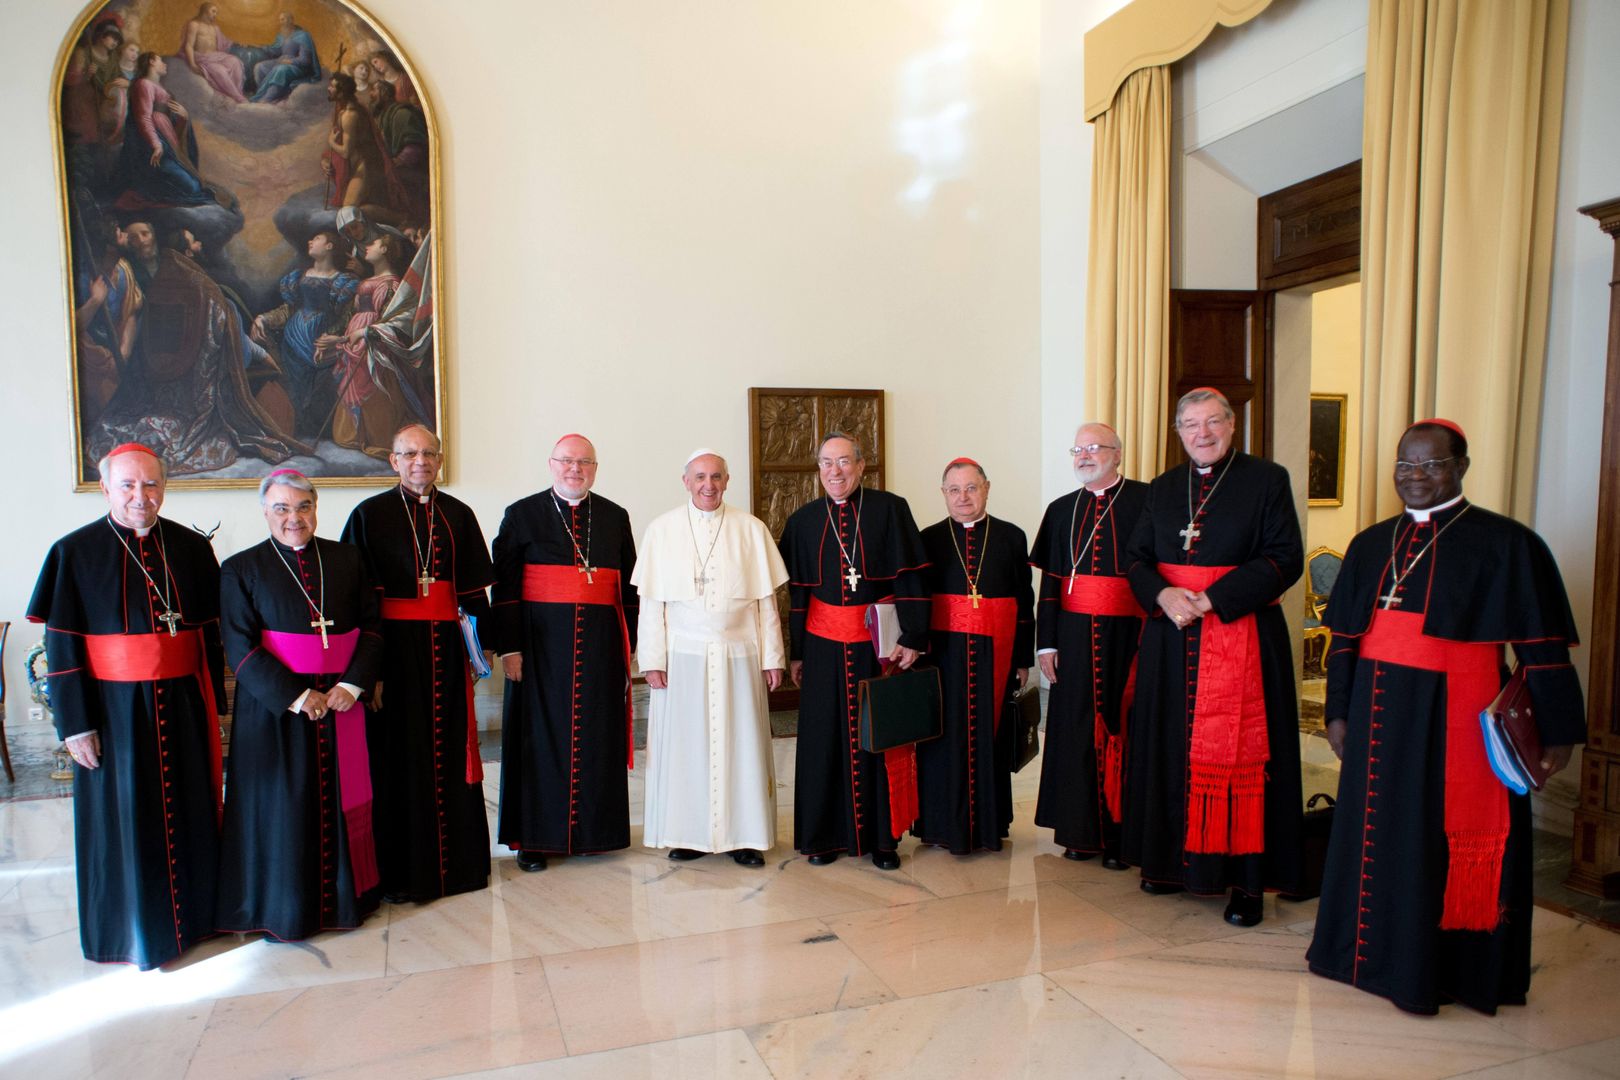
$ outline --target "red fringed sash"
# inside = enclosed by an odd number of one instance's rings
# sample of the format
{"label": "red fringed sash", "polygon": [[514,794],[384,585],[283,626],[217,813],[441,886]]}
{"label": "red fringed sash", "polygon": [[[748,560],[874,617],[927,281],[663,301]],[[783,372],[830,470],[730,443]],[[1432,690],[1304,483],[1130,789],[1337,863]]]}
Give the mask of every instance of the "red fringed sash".
{"label": "red fringed sash", "polygon": [[[460,612],[452,582],[440,580],[428,585],[428,595],[405,598],[382,597],[381,614],[384,620],[450,622],[459,622]],[[465,779],[467,783],[482,783],[483,775],[479,750],[473,691],[475,679],[472,673],[470,660],[464,659],[467,708],[467,726]]]}
{"label": "red fringed sash", "polygon": [[[1068,578],[1061,578],[1060,603],[1064,612],[1096,616],[1146,618],[1126,578],[1115,576],[1075,574]],[[1117,734],[1110,734],[1101,717],[1094,717],[1094,744],[1102,777],[1104,804],[1110,819],[1116,823],[1121,822],[1122,769],[1125,734],[1124,720],[1134,700],[1136,671],[1134,655],[1128,670],[1127,682],[1116,721]]]}
{"label": "red fringed sash", "polygon": [[1073,613],[1089,615],[1146,618],[1144,613],[1125,577],[1076,574],[1066,578],[1058,578],[1061,586],[1059,597],[1062,610]]}
{"label": "red fringed sash", "polygon": [[[891,834],[897,840],[914,823],[920,812],[914,744],[884,751],[885,769],[888,785]],[[863,644],[872,645],[873,636],[866,620],[868,605],[863,604],[846,606],[829,604],[812,595],[806,617],[806,631],[819,637],[839,642],[848,647]]]}
{"label": "red fringed sash", "polygon": [[1371,624],[1360,644],[1361,658],[1442,673],[1446,676],[1446,734],[1444,828],[1450,857],[1440,928],[1450,930],[1495,930],[1501,917],[1500,878],[1509,826],[1508,793],[1490,769],[1478,716],[1500,690],[1501,645],[1453,642],[1425,635],[1421,613],[1377,609]]}
{"label": "red fringed sash", "polygon": [[615,569],[595,568],[588,575],[580,567],[564,564],[524,564],[522,598],[525,602],[573,604],[591,604],[609,606],[616,612],[621,630],[626,677],[624,698],[627,741],[627,769],[634,771],[633,707],[628,678],[631,667],[631,652],[626,621],[622,604],[619,572]]}
{"label": "red fringed sash", "polygon": [[978,607],[974,606],[970,596],[958,594],[935,593],[932,598],[931,615],[931,630],[992,637],[995,711],[993,719],[993,732],[998,730],[1008,697],[1006,693],[1017,626],[1017,600],[1011,597],[980,598]]}
{"label": "red fringed sash", "polygon": [[[1186,850],[1193,853],[1239,855],[1264,851],[1264,787],[1269,748],[1256,619],[1252,612],[1229,623],[1212,616],[1202,619],[1189,763]],[[1225,566],[1191,566],[1161,563],[1157,570],[1170,585],[1202,592],[1234,568]]]}
{"label": "red fringed sash", "polygon": [[146,634],[93,634],[84,636],[88,666],[93,677],[104,681],[139,682],[196,676],[204,706],[210,759],[210,781],[216,809],[216,825],[222,820],[222,751],[220,729],[213,688],[209,678],[203,635],[195,629],[188,629],[171,636],[166,631]]}

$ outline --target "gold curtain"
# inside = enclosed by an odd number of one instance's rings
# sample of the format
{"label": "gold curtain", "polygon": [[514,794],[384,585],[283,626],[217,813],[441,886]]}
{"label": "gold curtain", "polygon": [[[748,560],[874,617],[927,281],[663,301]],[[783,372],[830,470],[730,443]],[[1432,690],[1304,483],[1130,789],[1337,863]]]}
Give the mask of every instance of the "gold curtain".
{"label": "gold curtain", "polygon": [[1111,423],[1121,434],[1126,474],[1146,479],[1161,471],[1164,440],[1169,278],[1170,72],[1166,65],[1137,70],[1124,81],[1110,108],[1095,120],[1086,327],[1086,399],[1089,416]]}
{"label": "gold curtain", "polygon": [[1413,420],[1438,415],[1453,419],[1469,432],[1472,464],[1465,486],[1472,501],[1528,521],[1532,512],[1539,434],[1568,21],[1568,0],[1371,0],[1369,16],[1363,170],[1362,255],[1364,349],[1360,518],[1368,523],[1399,509],[1388,475],[1402,431]]}

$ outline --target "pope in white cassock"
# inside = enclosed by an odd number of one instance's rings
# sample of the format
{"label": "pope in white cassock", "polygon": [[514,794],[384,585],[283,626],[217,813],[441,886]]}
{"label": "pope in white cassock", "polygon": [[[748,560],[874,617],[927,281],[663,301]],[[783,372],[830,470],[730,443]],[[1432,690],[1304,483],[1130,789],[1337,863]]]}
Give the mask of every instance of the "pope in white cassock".
{"label": "pope in white cassock", "polygon": [[644,842],[647,847],[670,848],[670,859],[691,860],[712,852],[730,852],[738,864],[758,867],[775,841],[775,786],[766,691],[779,687],[786,665],[775,591],[789,576],[768,529],[761,520],[722,502],[729,476],[723,457],[703,448],[689,456],[682,476],[690,501],[654,520],[646,531],[632,580],[641,595],[637,660],[651,690]]}

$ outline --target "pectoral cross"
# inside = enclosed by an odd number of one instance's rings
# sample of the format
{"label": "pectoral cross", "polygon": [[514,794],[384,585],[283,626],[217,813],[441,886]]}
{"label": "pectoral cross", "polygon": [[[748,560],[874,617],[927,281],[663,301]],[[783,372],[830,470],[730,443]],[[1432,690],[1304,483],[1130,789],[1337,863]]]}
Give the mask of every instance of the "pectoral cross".
{"label": "pectoral cross", "polygon": [[977,590],[976,584],[970,586],[969,598],[971,599],[973,608],[978,609],[980,606],[980,601],[983,597]]}
{"label": "pectoral cross", "polygon": [[173,637],[177,636],[177,624],[181,622],[182,618],[180,614],[166,609],[163,613],[157,616],[157,620],[165,624],[167,628],[169,636]]}
{"label": "pectoral cross", "polygon": [[706,586],[712,579],[705,571],[701,571],[693,576],[694,585],[699,595],[704,595],[706,592]]}
{"label": "pectoral cross", "polygon": [[853,592],[858,586],[861,576],[851,563],[845,576],[849,585],[849,589]]}
{"label": "pectoral cross", "polygon": [[424,568],[418,581],[421,587],[421,593],[424,598],[428,596],[430,591],[430,586],[435,583],[437,579],[432,575],[427,568]]}
{"label": "pectoral cross", "polygon": [[1396,595],[1396,587],[1392,585],[1387,595],[1380,596],[1378,599],[1382,605],[1383,609],[1387,610],[1393,607],[1398,607],[1404,601],[1400,596]]}
{"label": "pectoral cross", "polygon": [[334,625],[333,621],[325,618],[318,613],[317,619],[310,622],[310,626],[314,629],[318,629],[322,640],[322,646],[323,650],[329,647],[327,628]]}
{"label": "pectoral cross", "polygon": [[1183,551],[1190,551],[1192,544],[1197,538],[1201,536],[1201,531],[1192,521],[1187,527],[1179,531],[1178,535],[1184,537]]}
{"label": "pectoral cross", "polygon": [[594,583],[594,572],[596,568],[592,566],[587,561],[575,568],[577,571],[586,575],[588,583]]}

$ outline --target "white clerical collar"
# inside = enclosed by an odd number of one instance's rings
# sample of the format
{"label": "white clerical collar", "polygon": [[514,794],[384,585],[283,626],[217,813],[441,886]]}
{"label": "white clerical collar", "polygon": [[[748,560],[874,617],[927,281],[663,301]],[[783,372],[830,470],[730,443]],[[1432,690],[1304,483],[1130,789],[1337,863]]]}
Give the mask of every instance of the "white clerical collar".
{"label": "white clerical collar", "polygon": [[413,499],[420,504],[425,504],[429,503],[434,492],[432,485],[425,493],[420,494],[413,492],[401,483],[401,491],[407,499]]}
{"label": "white clerical collar", "polygon": [[571,507],[578,507],[588,496],[588,492],[578,498],[570,498],[558,492],[557,495]]}
{"label": "white clerical collar", "polygon": [[713,519],[719,512],[720,507],[718,506],[713,510],[704,510],[695,504],[689,502],[689,508],[698,515],[705,520]]}
{"label": "white clerical collar", "polygon": [[975,525],[984,520],[987,514],[981,514],[980,516],[972,521],[964,522],[956,522],[959,524],[965,529],[972,529]]}
{"label": "white clerical collar", "polygon": [[1410,515],[1416,523],[1422,524],[1428,522],[1433,514],[1446,510],[1460,503],[1465,496],[1459,492],[1457,496],[1441,504],[1432,507],[1421,509],[1406,507],[1406,513]]}
{"label": "white clerical collar", "polygon": [[1094,490],[1088,487],[1084,489],[1096,497],[1101,497],[1109,491],[1120,484],[1124,478],[1121,474],[1116,473],[1113,480],[1102,488]]}

